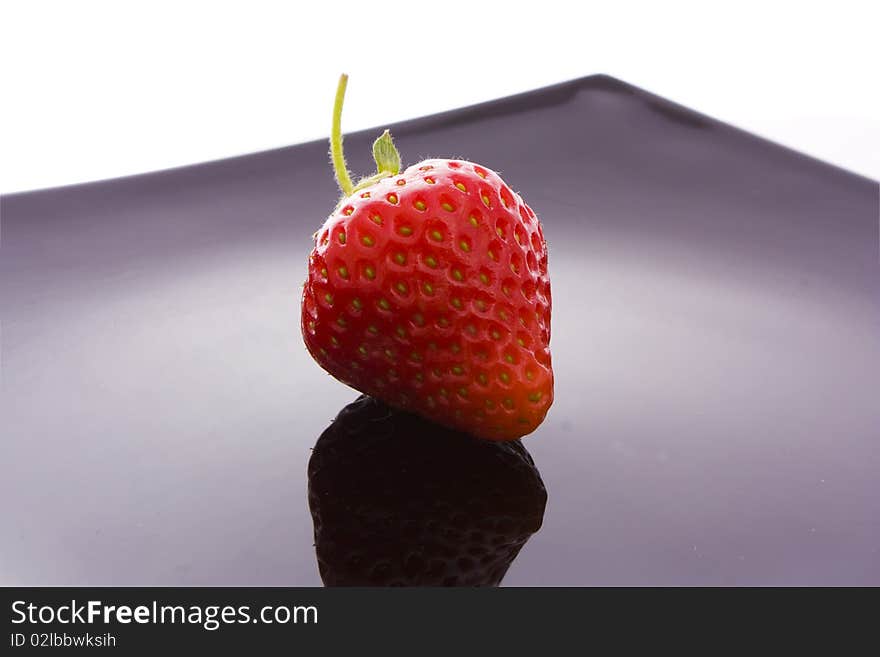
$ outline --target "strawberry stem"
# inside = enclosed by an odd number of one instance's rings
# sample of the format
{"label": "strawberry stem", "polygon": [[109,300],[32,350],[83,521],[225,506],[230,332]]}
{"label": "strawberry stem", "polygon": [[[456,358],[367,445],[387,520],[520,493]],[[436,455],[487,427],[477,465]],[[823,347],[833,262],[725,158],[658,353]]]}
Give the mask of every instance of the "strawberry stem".
{"label": "strawberry stem", "polygon": [[339,80],[334,103],[331,132],[331,158],[336,180],[345,197],[349,195],[355,190],[345,161],[343,148],[341,128],[341,117],[348,78],[348,74],[342,74]]}
{"label": "strawberry stem", "polygon": [[360,180],[357,185],[353,184],[344,156],[343,141],[341,129],[341,117],[348,78],[347,74],[342,74],[338,83],[333,111],[330,144],[331,159],[336,180],[345,198],[354,192],[369,186],[386,177],[399,174],[401,166],[400,155],[394,144],[390,133],[387,129],[374,141],[372,149],[377,169],[376,173]]}

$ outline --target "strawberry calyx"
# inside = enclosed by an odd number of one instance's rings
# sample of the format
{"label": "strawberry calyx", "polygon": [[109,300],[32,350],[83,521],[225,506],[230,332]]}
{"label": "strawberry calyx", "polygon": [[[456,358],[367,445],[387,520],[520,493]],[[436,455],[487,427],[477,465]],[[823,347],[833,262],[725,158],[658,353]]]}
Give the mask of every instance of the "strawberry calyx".
{"label": "strawberry calyx", "polygon": [[401,167],[401,159],[398,151],[394,144],[389,130],[386,129],[374,142],[372,148],[374,159],[376,163],[378,173],[384,173],[388,175],[397,175]]}
{"label": "strawberry calyx", "polygon": [[335,177],[344,198],[387,177],[397,175],[401,168],[401,157],[387,128],[373,143],[372,150],[377,169],[376,173],[361,179],[355,184],[347,167],[344,155],[343,138],[341,130],[341,116],[348,79],[348,74],[342,74],[338,82],[333,111],[331,131],[331,159]]}

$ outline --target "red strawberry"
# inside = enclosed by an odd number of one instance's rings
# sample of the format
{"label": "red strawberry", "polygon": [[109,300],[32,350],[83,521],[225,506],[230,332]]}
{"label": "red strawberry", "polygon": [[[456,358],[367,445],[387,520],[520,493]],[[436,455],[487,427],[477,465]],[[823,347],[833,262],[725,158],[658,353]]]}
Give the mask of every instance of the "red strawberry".
{"label": "red strawberry", "polygon": [[491,169],[465,161],[433,159],[414,164],[399,175],[399,157],[387,131],[373,145],[379,173],[353,186],[342,158],[339,119],[346,81],[344,75],[337,96],[332,143],[334,165],[344,197],[316,235],[302,301],[302,330],[306,346],[319,364],[333,376],[358,390],[451,427],[493,440],[511,440],[532,432],[542,422],[553,399],[553,377],[549,347],[551,302],[546,243],[536,214]]}

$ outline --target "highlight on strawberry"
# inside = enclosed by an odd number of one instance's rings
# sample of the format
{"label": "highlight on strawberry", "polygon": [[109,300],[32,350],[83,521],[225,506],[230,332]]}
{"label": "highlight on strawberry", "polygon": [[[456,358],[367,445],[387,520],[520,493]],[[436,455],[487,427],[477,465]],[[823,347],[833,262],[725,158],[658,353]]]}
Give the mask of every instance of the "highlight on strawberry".
{"label": "highlight on strawberry", "polygon": [[525,201],[488,167],[459,159],[428,159],[401,170],[401,158],[387,129],[372,145],[377,172],[354,184],[344,159],[340,119],[348,77],[342,75],[336,93],[331,134],[331,160],[343,196],[315,237],[302,298],[302,334],[307,348],[319,365],[339,380],[394,407],[411,411],[441,424],[490,440],[512,440],[533,432],[543,420],[553,400],[553,375],[550,351],[551,299],[547,247],[539,219]]}

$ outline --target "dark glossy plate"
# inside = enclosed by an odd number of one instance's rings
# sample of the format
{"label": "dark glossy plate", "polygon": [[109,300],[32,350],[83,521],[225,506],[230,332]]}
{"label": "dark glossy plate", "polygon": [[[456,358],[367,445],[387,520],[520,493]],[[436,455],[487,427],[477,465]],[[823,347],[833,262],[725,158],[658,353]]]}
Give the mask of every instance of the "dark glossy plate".
{"label": "dark glossy plate", "polygon": [[[541,477],[497,465],[486,481],[486,505],[521,494],[521,505],[484,511],[500,524],[474,529],[456,513],[454,487],[438,485],[438,504],[449,518],[421,528],[419,515],[388,508],[388,495],[369,507],[415,543],[467,530],[470,557],[434,545],[465,572],[481,563],[506,585],[759,584],[880,584],[880,281],[877,183],[795,153],[607,77],[596,76],[466,109],[390,126],[408,163],[425,156],[463,156],[500,171],[541,216],[550,246],[556,400],[544,425],[523,441]],[[107,182],[9,196],[2,199],[2,398],[0,580],[5,584],[320,585],[308,495],[307,462],[318,437],[357,393],[328,377],[308,358],[299,333],[299,299],[311,237],[337,199],[324,141],[234,159]],[[352,566],[380,579],[400,565],[416,575],[437,565],[430,559],[403,564],[399,543],[375,557],[370,535],[349,531],[333,536],[354,554]],[[352,170],[367,172],[371,131],[350,136],[346,143]],[[387,449],[389,490],[405,494],[407,458]],[[531,538],[542,502],[541,479],[548,493],[542,526]],[[492,562],[481,542],[509,553]],[[444,456],[451,478],[466,477]],[[478,498],[480,478],[466,479]]]}

